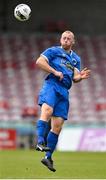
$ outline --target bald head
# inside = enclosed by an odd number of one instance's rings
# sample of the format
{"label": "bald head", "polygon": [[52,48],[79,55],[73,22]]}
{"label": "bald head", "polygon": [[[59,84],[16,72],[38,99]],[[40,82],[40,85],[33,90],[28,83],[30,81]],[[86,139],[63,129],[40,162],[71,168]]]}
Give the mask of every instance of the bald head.
{"label": "bald head", "polygon": [[68,30],[66,31],[64,31],[61,36],[65,36],[63,35],[67,34],[74,38],[74,33]]}
{"label": "bald head", "polygon": [[64,31],[61,36],[60,41],[61,45],[64,49],[68,51],[69,50],[70,51],[72,47],[75,42],[75,40],[74,33],[68,30],[66,31]]}

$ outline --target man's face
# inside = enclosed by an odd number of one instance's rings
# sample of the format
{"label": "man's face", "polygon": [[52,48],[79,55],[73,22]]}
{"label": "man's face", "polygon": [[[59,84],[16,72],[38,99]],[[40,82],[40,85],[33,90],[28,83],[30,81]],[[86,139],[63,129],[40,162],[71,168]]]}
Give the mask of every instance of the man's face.
{"label": "man's face", "polygon": [[60,42],[62,47],[66,50],[71,49],[71,48],[73,45],[75,41],[74,38],[74,34],[70,32],[71,33],[64,32],[61,37]]}

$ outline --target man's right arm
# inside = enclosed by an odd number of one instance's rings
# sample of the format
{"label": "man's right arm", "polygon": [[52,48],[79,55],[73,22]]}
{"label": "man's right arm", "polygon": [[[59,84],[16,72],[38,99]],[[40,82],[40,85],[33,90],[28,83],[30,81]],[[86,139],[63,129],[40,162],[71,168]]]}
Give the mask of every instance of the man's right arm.
{"label": "man's right arm", "polygon": [[63,75],[62,72],[57,71],[49,65],[49,64],[46,59],[42,56],[41,56],[37,59],[36,63],[38,66],[39,67],[43,70],[49,73],[51,73],[60,78],[61,81],[63,79]]}

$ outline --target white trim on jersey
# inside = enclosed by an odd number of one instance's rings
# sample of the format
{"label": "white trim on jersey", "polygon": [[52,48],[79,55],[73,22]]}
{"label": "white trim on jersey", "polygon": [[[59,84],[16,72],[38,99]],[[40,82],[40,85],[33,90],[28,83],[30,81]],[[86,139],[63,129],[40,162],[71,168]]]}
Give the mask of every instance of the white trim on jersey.
{"label": "white trim on jersey", "polygon": [[76,70],[80,73],[79,69],[75,67]]}
{"label": "white trim on jersey", "polygon": [[48,62],[50,61],[48,59],[45,55],[41,54],[41,56],[43,56],[46,60]]}

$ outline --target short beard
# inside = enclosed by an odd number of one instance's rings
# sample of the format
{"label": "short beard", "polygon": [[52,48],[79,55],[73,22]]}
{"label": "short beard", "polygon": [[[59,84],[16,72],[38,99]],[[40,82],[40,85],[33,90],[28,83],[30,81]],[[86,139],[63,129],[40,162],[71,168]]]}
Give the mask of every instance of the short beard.
{"label": "short beard", "polygon": [[71,47],[73,46],[63,46],[65,45],[61,46],[67,51],[71,51]]}

